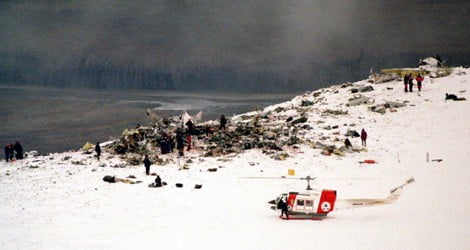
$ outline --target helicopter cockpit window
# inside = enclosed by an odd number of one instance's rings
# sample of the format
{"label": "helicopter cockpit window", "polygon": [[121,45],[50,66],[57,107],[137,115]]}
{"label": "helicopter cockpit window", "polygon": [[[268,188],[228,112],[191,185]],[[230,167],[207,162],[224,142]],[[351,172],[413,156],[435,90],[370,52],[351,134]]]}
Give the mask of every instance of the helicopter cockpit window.
{"label": "helicopter cockpit window", "polygon": [[277,197],[275,201],[277,205],[282,199],[285,203],[287,200],[287,194],[284,193]]}
{"label": "helicopter cockpit window", "polygon": [[297,206],[304,206],[304,200],[297,200]]}

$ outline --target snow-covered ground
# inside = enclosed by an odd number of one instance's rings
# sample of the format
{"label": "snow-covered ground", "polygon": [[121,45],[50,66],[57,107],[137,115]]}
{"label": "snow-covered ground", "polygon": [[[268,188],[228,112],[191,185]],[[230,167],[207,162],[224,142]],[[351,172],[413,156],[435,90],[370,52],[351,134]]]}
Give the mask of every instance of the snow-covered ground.
{"label": "snow-covered ground", "polygon": [[[119,157],[105,153],[101,161],[81,152],[67,152],[29,158],[11,163],[0,162],[0,249],[278,249],[468,249],[470,245],[470,233],[466,226],[470,225],[470,189],[466,186],[470,177],[470,101],[444,101],[445,93],[452,93],[470,99],[470,69],[456,68],[451,76],[435,79],[425,78],[421,94],[403,92],[403,83],[396,81],[373,85],[375,90],[363,94],[374,99],[376,105],[383,101],[409,101],[406,106],[384,114],[369,111],[366,105],[347,107],[343,104],[352,96],[349,90],[338,85],[319,91],[324,99],[310,108],[307,115],[314,129],[305,133],[306,138],[320,135],[344,139],[345,130],[365,128],[369,135],[367,152],[348,153],[343,157],[334,155],[328,156],[320,154],[320,150],[305,144],[296,149],[285,149],[292,156],[283,161],[274,160],[256,149],[237,155],[214,158],[200,158],[196,151],[186,156],[194,161],[188,170],[178,170],[176,163],[163,166],[152,166],[151,172],[157,172],[169,185],[159,189],[146,187],[155,177],[145,175],[143,166],[112,167],[121,164]],[[392,188],[401,184],[411,176],[417,181],[406,187],[400,199],[392,205],[347,210],[333,211],[325,220],[281,220],[276,212],[269,209],[267,202],[282,192],[306,189],[305,181],[286,179],[251,179],[239,177],[253,177],[286,176],[289,169],[294,169],[297,177],[312,175],[317,177],[314,187],[318,189],[326,188],[338,190],[338,198],[385,198]],[[105,174],[123,178],[133,174],[143,184],[108,183],[101,180]],[[294,107],[302,100],[316,100],[311,93],[295,98],[289,102],[265,108],[272,111],[277,107]],[[348,110],[348,115],[320,116],[325,109]],[[379,164],[359,164],[366,159],[375,159]],[[326,125],[339,125],[337,129],[323,130]],[[353,145],[360,146],[360,139],[352,139]],[[174,187],[177,182],[184,183],[183,189]],[[194,189],[194,184],[203,184],[202,189]],[[208,172],[208,168],[218,168],[217,172]],[[365,81],[353,85],[367,85]],[[425,161],[428,152],[430,162]]]}

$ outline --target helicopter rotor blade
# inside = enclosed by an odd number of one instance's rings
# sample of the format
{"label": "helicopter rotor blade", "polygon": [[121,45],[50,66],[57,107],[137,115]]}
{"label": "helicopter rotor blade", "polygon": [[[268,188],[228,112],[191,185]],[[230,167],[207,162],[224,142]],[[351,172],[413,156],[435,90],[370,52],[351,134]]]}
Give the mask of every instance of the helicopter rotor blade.
{"label": "helicopter rotor blade", "polygon": [[315,177],[290,177],[282,176],[278,177],[270,176],[258,176],[260,177],[253,176],[250,176],[246,177],[239,177],[237,178],[248,179],[286,179],[303,180],[314,180],[317,178]]}
{"label": "helicopter rotor blade", "polygon": [[262,176],[258,177],[251,176],[247,177],[239,177],[237,178],[246,179],[285,179],[287,178],[282,176],[280,177],[264,176],[264,177]]}

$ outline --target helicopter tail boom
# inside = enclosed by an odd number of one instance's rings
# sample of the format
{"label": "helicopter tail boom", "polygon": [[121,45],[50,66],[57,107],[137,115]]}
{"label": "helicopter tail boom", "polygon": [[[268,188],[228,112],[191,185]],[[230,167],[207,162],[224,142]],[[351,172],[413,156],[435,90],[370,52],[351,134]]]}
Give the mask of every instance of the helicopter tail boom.
{"label": "helicopter tail boom", "polygon": [[403,187],[415,181],[414,178],[410,178],[403,184],[395,188],[390,191],[390,195],[384,199],[347,199],[337,200],[336,205],[336,210],[346,209],[350,208],[367,207],[379,205],[383,205],[390,204],[394,203],[400,196],[403,190]]}

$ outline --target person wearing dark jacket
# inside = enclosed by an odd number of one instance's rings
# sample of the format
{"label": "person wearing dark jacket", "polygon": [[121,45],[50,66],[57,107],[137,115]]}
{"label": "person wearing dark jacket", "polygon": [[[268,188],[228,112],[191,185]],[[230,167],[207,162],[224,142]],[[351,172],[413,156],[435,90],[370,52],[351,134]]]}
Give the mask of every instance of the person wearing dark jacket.
{"label": "person wearing dark jacket", "polygon": [[421,91],[422,83],[423,79],[424,81],[424,77],[419,74],[418,75],[416,78],[418,91],[420,92]]}
{"label": "person wearing dark jacket", "polygon": [[366,129],[362,129],[361,134],[361,138],[362,144],[365,148],[366,147],[367,133],[365,130]]}
{"label": "person wearing dark jacket", "polygon": [[408,74],[404,76],[404,91],[407,92],[408,92],[408,88],[409,78]]}
{"label": "person wearing dark jacket", "polygon": [[155,187],[162,187],[162,183],[161,179],[159,175],[158,174],[155,180]]}
{"label": "person wearing dark jacket", "polygon": [[225,116],[223,115],[221,115],[220,122],[220,128],[221,130],[225,130],[227,122],[227,120]]}
{"label": "person wearing dark jacket", "polygon": [[282,199],[281,199],[278,204],[278,208],[282,209],[281,210],[281,217],[285,214],[287,219],[289,219],[288,212],[288,206],[287,202]]}
{"label": "person wearing dark jacket", "polygon": [[146,175],[150,175],[150,167],[152,163],[151,162],[148,157],[148,155],[145,155],[145,157],[143,161],[145,167]]}
{"label": "person wearing dark jacket", "polygon": [[[16,141],[13,147],[13,151],[15,152],[16,159],[18,160],[23,159],[23,148],[21,144],[19,143],[21,142]],[[12,151],[11,153],[13,153]]]}
{"label": "person wearing dark jacket", "polygon": [[176,140],[176,145],[178,152],[179,156],[184,156],[184,139],[183,134],[180,130],[178,133],[177,131]]}
{"label": "person wearing dark jacket", "polygon": [[188,134],[190,135],[194,134],[194,125],[191,119],[188,119],[188,121],[186,123]]}
{"label": "person wearing dark jacket", "polygon": [[13,154],[12,150],[13,151],[11,147],[11,144],[7,144],[4,149],[5,156],[6,162],[9,162],[11,158],[12,153]]}
{"label": "person wearing dark jacket", "polygon": [[410,73],[408,78],[409,92],[413,92],[413,75]]}
{"label": "person wearing dark jacket", "polygon": [[101,150],[100,144],[101,143],[97,142],[95,147],[95,151],[97,156],[97,159],[100,160]]}

